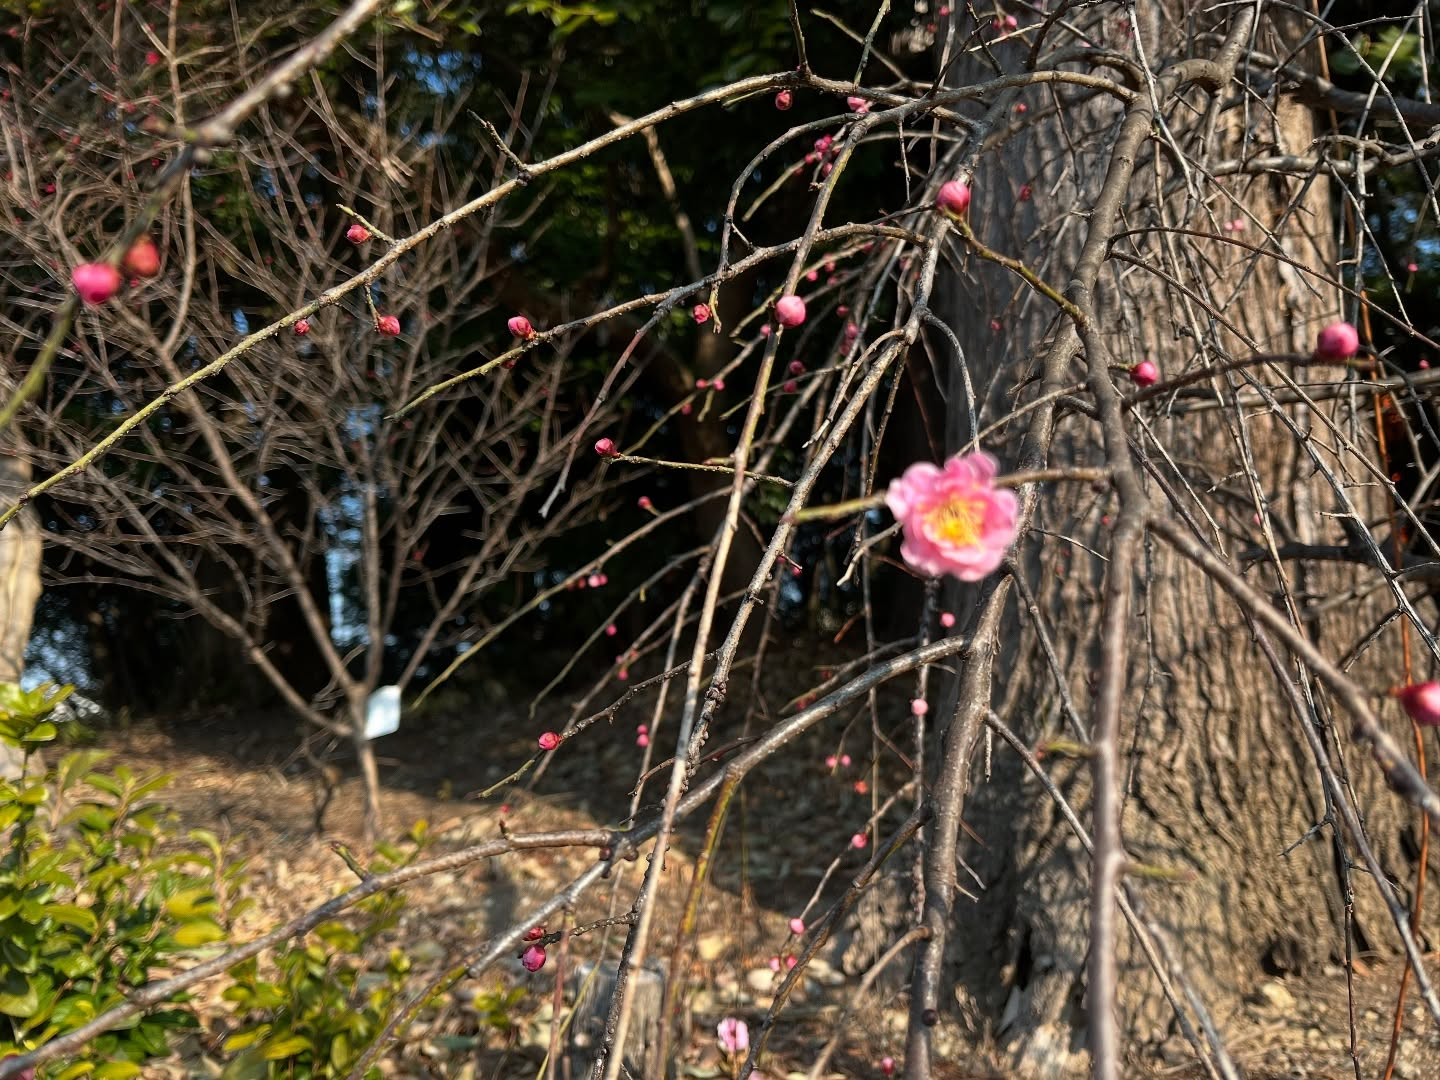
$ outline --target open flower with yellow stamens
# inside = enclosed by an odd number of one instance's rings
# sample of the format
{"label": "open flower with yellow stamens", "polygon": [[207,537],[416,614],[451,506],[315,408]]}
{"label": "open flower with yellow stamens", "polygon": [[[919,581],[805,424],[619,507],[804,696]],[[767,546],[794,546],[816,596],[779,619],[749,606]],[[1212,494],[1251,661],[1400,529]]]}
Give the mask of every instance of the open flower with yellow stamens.
{"label": "open flower with yellow stamens", "polygon": [[927,575],[951,574],[963,581],[978,582],[997,569],[1017,535],[1018,500],[1012,491],[993,486],[998,467],[994,458],[981,450],[970,454],[951,457],[942,468],[928,463],[915,463],[889,485],[884,501],[904,530],[901,553],[907,564]]}

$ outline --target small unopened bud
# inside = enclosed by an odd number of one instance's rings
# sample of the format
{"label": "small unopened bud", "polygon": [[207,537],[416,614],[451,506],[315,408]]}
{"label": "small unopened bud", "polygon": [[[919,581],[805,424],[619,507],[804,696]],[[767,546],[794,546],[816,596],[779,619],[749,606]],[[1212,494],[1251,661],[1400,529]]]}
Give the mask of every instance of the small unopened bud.
{"label": "small unopened bud", "polygon": [[937,196],[936,207],[953,218],[959,218],[964,216],[968,210],[971,199],[971,193],[969,187],[960,180],[951,180],[942,185]]}
{"label": "small unopened bud", "polygon": [[1130,378],[1135,385],[1143,388],[1154,385],[1159,379],[1159,372],[1153,361],[1145,360],[1134,365],[1130,370]]}
{"label": "small unopened bud", "polygon": [[795,327],[803,324],[806,318],[806,308],[803,299],[793,294],[788,294],[778,299],[775,306],[776,319],[782,326]]}

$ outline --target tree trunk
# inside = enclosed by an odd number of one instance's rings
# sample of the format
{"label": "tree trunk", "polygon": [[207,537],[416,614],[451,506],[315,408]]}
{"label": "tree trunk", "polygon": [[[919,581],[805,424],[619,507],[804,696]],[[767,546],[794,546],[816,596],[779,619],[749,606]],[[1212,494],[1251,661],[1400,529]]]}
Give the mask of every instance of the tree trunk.
{"label": "tree trunk", "polygon": [[[1151,913],[1178,946],[1186,971],[1220,1024],[1265,975],[1310,972],[1346,953],[1345,889],[1354,885],[1356,947],[1392,947],[1396,934],[1373,886],[1359,873],[1348,884],[1338,866],[1334,830],[1307,832],[1328,814],[1315,761],[1242,612],[1193,567],[1150,539],[1140,566],[1108,568],[1103,559],[1114,498],[1074,483],[1047,487],[1021,555],[1080,719],[1088,726],[1105,573],[1134,573],[1137,584],[1122,735],[1124,849],[1133,860],[1195,876],[1188,884],[1144,886]],[[1211,113],[1214,95],[1192,86],[1160,110],[1202,197],[1191,203],[1173,153],[1152,130],[1127,193],[1123,229],[1095,289],[1113,365],[1155,361],[1164,379],[1258,351],[1224,326],[1226,320],[1263,352],[1310,353],[1318,327],[1342,314],[1337,292],[1260,249],[1329,275],[1335,266],[1332,213],[1325,180],[1214,176],[1207,166],[1255,152],[1313,153],[1313,117],[1291,101],[1250,111]],[[960,855],[986,885],[974,906],[961,901],[946,952],[960,1013],[978,1036],[995,1035],[1011,1049],[1018,1077],[1065,1076],[1086,1067],[1085,1005],[1090,861],[1058,810],[1019,760],[999,750],[972,763],[963,819],[981,843],[962,838]],[[1346,544],[1341,502],[1309,453],[1339,474],[1363,522],[1383,526],[1388,510],[1356,451],[1378,461],[1368,396],[1286,409],[1287,422],[1258,409],[1240,419],[1234,406],[1184,414],[1156,398],[1127,414],[1128,432],[1216,549],[1228,557],[1266,546],[1264,522],[1277,543]],[[1065,291],[1107,171],[1123,106],[1106,94],[1055,84],[1018,93],[1006,110],[1022,129],[976,163],[971,219],[979,237]],[[1056,308],[1008,271],[970,256],[949,279],[949,324],[958,336],[985,426],[1038,394],[1038,358],[1060,328]],[[1284,563],[1285,588],[1306,616],[1304,630],[1334,658],[1362,642],[1394,604],[1372,568]],[[994,708],[1031,746],[1059,737],[1074,740],[1032,621],[1008,605],[995,660]],[[1405,897],[1415,868],[1399,840],[1411,817],[1320,702],[1332,763],[1352,783],[1377,853]],[[1122,1034],[1134,1043],[1164,1039],[1173,1016],[1142,956],[1122,929],[1119,990]],[[1234,10],[1183,19],[1176,0],[1141,34],[1152,69],[1206,46],[1195,21],[1230,19]],[[1095,420],[1073,411],[1059,422],[1046,456],[1053,467],[1103,464],[1102,434]],[[1109,5],[1066,13],[1105,47],[1138,59],[1125,16]],[[992,56],[1008,71],[1022,71],[1031,40],[973,51],[954,67],[956,85],[993,78]],[[1052,778],[1089,826],[1089,762],[1045,759]],[[1350,674],[1378,688],[1402,682],[1394,647],[1364,649]],[[973,439],[964,386],[956,368],[948,397],[951,452]],[[1275,14],[1259,27],[1253,48],[1284,57],[1299,36]],[[984,444],[1009,468],[1018,461],[1027,420],[1022,416]],[[1249,572],[1251,584],[1286,603],[1275,563],[1260,558]],[[1273,386],[1278,376],[1258,366],[1201,383],[1223,394],[1251,376]],[[1157,506],[1171,498],[1147,473],[1147,493]],[[966,587],[948,598],[959,612],[977,591]],[[1084,382],[1084,360],[1074,360],[1068,383]],[[1324,603],[1357,587],[1352,603]],[[1219,227],[1239,218],[1245,231]]]}
{"label": "tree trunk", "polygon": [[[36,604],[41,590],[42,539],[40,526],[32,509],[28,507],[0,533],[0,682],[18,682],[21,677]],[[29,463],[16,453],[0,452],[0,508],[12,505],[29,486],[31,471]],[[19,776],[23,766],[24,755],[18,748],[0,743],[0,777]]]}

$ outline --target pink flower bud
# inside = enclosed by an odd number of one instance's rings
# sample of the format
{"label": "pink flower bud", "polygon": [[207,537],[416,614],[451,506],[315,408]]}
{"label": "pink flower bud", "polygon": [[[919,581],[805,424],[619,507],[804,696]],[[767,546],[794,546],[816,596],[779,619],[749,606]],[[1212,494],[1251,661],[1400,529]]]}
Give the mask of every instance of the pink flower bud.
{"label": "pink flower bud", "polygon": [[797,966],[798,960],[794,954],[787,954],[785,961],[785,967],[789,970],[793,969]]}
{"label": "pink flower bud", "polygon": [[910,710],[915,717],[923,717],[928,713],[929,709],[928,703],[922,698],[916,698],[911,701]]}
{"label": "pink flower bud", "polygon": [[709,380],[702,378],[697,378],[695,384],[697,389],[703,390],[709,388]]}
{"label": "pink flower bud", "polygon": [[391,315],[385,315],[378,318],[376,323],[376,327],[379,333],[386,336],[399,336],[401,332],[401,327],[399,319],[395,316]]}
{"label": "pink flower bud", "polygon": [[833,136],[829,135],[825,135],[815,141],[814,146],[814,150],[818,153],[823,154],[828,152],[832,146],[834,141]]}
{"label": "pink flower bud", "polygon": [[763,337],[768,337],[772,334],[772,329],[769,323],[761,325],[760,334]]}
{"label": "pink flower bud", "polygon": [[641,748],[645,748],[649,746],[650,740],[648,733],[644,732],[637,733],[636,741],[636,745]]}
{"label": "pink flower bud", "polygon": [[622,668],[617,674],[617,679],[623,682],[628,681],[629,676],[628,673],[628,669]]}
{"label": "pink flower bud", "polygon": [[1412,274],[1416,273],[1419,269],[1418,264],[1413,261],[1407,264],[1407,271]]}
{"label": "pink flower bud", "polygon": [[836,314],[842,318],[848,315],[850,308],[846,305],[842,304],[837,306],[836,310]]}
{"label": "pink flower bud", "polygon": [[122,264],[127,273],[140,278],[149,278],[156,275],[160,268],[160,257],[157,247],[149,237],[141,237],[135,241],[124,257]]}
{"label": "pink flower bud", "polygon": [[594,449],[597,454],[602,457],[608,457],[617,455],[617,447],[613,440],[607,437],[603,437],[594,443]]}
{"label": "pink flower bud", "polygon": [[841,754],[839,760],[839,764],[843,767],[849,767],[852,763],[851,755],[845,754]]}
{"label": "pink flower bud", "polygon": [[797,376],[804,373],[806,370],[804,363],[798,359],[789,362],[787,369],[790,374]]}
{"label": "pink flower bud", "polygon": [[797,936],[802,936],[805,932],[805,925],[803,919],[796,917],[792,917],[789,921],[788,926],[791,933]]}
{"label": "pink flower bud", "polygon": [[653,504],[651,499],[647,496],[640,496],[636,504],[642,509],[648,511],[653,510]]}
{"label": "pink flower bud", "polygon": [[1359,349],[1359,337],[1355,327],[1347,322],[1337,322],[1324,327],[1319,333],[1314,355],[1315,359],[1325,361],[1337,361],[1353,357]]}
{"label": "pink flower bud", "polygon": [[830,755],[825,759],[825,763],[828,768],[833,770],[838,764],[838,758],[834,755]]}
{"label": "pink flower bud", "polygon": [[858,96],[851,96],[846,99],[847,106],[850,111],[860,115],[867,114],[870,110],[870,104],[865,98]]}
{"label": "pink flower bud", "polygon": [[697,303],[692,310],[692,315],[694,322],[698,325],[706,323],[710,319],[712,312],[708,305],[704,303]]}
{"label": "pink flower bud", "polygon": [[529,942],[533,942],[538,941],[545,936],[547,930],[542,926],[535,926],[525,933],[523,940]]}
{"label": "pink flower bud", "polygon": [[370,232],[358,223],[353,223],[348,228],[346,234],[347,239],[354,243],[363,243],[367,241],[371,238]]}
{"label": "pink flower bud", "polygon": [[512,335],[523,340],[528,340],[536,335],[532,325],[528,319],[521,314],[508,319],[507,327]]}
{"label": "pink flower bud", "polygon": [[863,779],[859,779],[853,784],[853,789],[857,795],[865,795],[868,791],[868,783]]}
{"label": "pink flower bud", "polygon": [[851,842],[851,846],[856,849],[862,849],[866,847],[868,843],[868,838],[865,832],[858,832],[852,835]]}
{"label": "pink flower bud", "polygon": [[1031,200],[1033,193],[1032,185],[1027,183],[1021,186],[1018,193],[1018,199],[1023,202]]}
{"label": "pink flower bud", "polygon": [[966,184],[958,180],[951,180],[942,185],[937,196],[936,206],[944,213],[954,218],[958,218],[966,214],[971,200],[971,192]]}
{"label": "pink flower bud", "polygon": [[83,303],[90,305],[103,304],[114,296],[121,286],[123,277],[115,267],[102,263],[76,265],[72,271],[72,282]]}
{"label": "pink flower bud", "polygon": [[1027,104],[1023,102],[1020,102],[1015,105],[1015,112],[1019,114],[1023,114],[1027,112],[1028,108]]}
{"label": "pink flower bud", "polygon": [[153,66],[159,63],[161,58],[157,51],[147,51],[145,55],[145,63],[149,66]]}
{"label": "pink flower bud", "polygon": [[546,953],[543,947],[536,945],[532,945],[524,951],[521,960],[522,964],[526,970],[533,973],[541,969],[546,961]]}
{"label": "pink flower bud", "polygon": [[1152,361],[1147,360],[1136,363],[1130,370],[1130,378],[1135,385],[1143,388],[1151,386],[1158,382],[1159,376],[1158,368]]}
{"label": "pink flower bud", "polygon": [[560,744],[561,740],[559,735],[552,731],[545,731],[538,737],[537,742],[541,750],[549,752],[555,750]]}
{"label": "pink flower bud", "polygon": [[941,626],[945,628],[953,628],[956,623],[956,616],[952,613],[947,611],[940,614],[939,619]]}
{"label": "pink flower bud", "polygon": [[894,1074],[896,1065],[893,1057],[886,1056],[881,1059],[880,1065],[883,1076],[889,1077]]}
{"label": "pink flower bud", "polygon": [[589,575],[587,583],[592,588],[600,588],[604,583],[601,577],[598,573]]}
{"label": "pink flower bud", "polygon": [[844,336],[847,342],[852,341],[859,335],[859,328],[855,323],[851,322],[845,325],[844,330]]}
{"label": "pink flower bud", "polygon": [[818,270],[812,269],[806,273],[805,278],[808,282],[818,282],[819,274]]}
{"label": "pink flower bud", "polygon": [[798,383],[792,379],[785,381],[782,385],[782,391],[785,393],[792,394],[798,392]]}
{"label": "pink flower bud", "polygon": [[1440,726],[1440,682],[1432,681],[1392,690],[1392,694],[1398,698],[1408,715],[1418,724],[1425,726]]}
{"label": "pink flower bud", "polygon": [[1015,15],[1007,15],[1004,19],[1004,25],[1006,29],[1013,30],[1018,27],[1018,21]]}
{"label": "pink flower bud", "polygon": [[999,333],[1003,328],[1003,324],[997,319],[992,319],[989,324],[989,329],[994,333]]}
{"label": "pink flower bud", "polygon": [[781,297],[775,304],[775,311],[776,319],[782,326],[795,327],[803,324],[806,318],[806,310],[804,301],[798,295],[790,294]]}
{"label": "pink flower bud", "polygon": [[[833,170],[833,163],[827,162],[821,167],[821,177],[828,177]],[[816,278],[809,278],[809,280],[816,280]]]}
{"label": "pink flower bud", "polygon": [[711,381],[711,388],[716,391],[723,391],[725,388],[725,384],[724,380],[720,378],[717,378]]}
{"label": "pink flower bud", "polygon": [[782,964],[781,959],[778,955],[771,957],[768,962],[768,965],[772,971],[778,973],[781,969]]}
{"label": "pink flower bud", "polygon": [[309,333],[311,326],[310,322],[306,319],[299,319],[293,326],[293,330],[296,335],[303,336]]}
{"label": "pink flower bud", "polygon": [[776,94],[774,101],[774,105],[777,110],[782,111],[788,111],[792,106],[793,102],[792,93],[788,90],[783,90]]}

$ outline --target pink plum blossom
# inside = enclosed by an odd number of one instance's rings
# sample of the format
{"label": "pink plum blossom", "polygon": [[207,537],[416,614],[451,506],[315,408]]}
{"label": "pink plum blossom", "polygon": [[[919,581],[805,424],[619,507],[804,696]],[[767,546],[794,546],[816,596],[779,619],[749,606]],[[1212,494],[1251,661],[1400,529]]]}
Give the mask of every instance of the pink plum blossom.
{"label": "pink plum blossom", "polygon": [[949,573],[963,581],[980,581],[997,569],[1017,535],[1018,500],[1012,490],[996,488],[993,483],[999,464],[987,453],[979,450],[969,455],[955,455],[941,467],[922,462],[911,465],[902,476],[890,484],[884,500],[905,532],[900,554],[916,570],[935,577]]}
{"label": "pink plum blossom", "polygon": [[720,1049],[729,1056],[738,1056],[747,1052],[749,1048],[749,1036],[747,1024],[741,1019],[734,1017],[724,1017],[717,1026],[717,1033]]}

